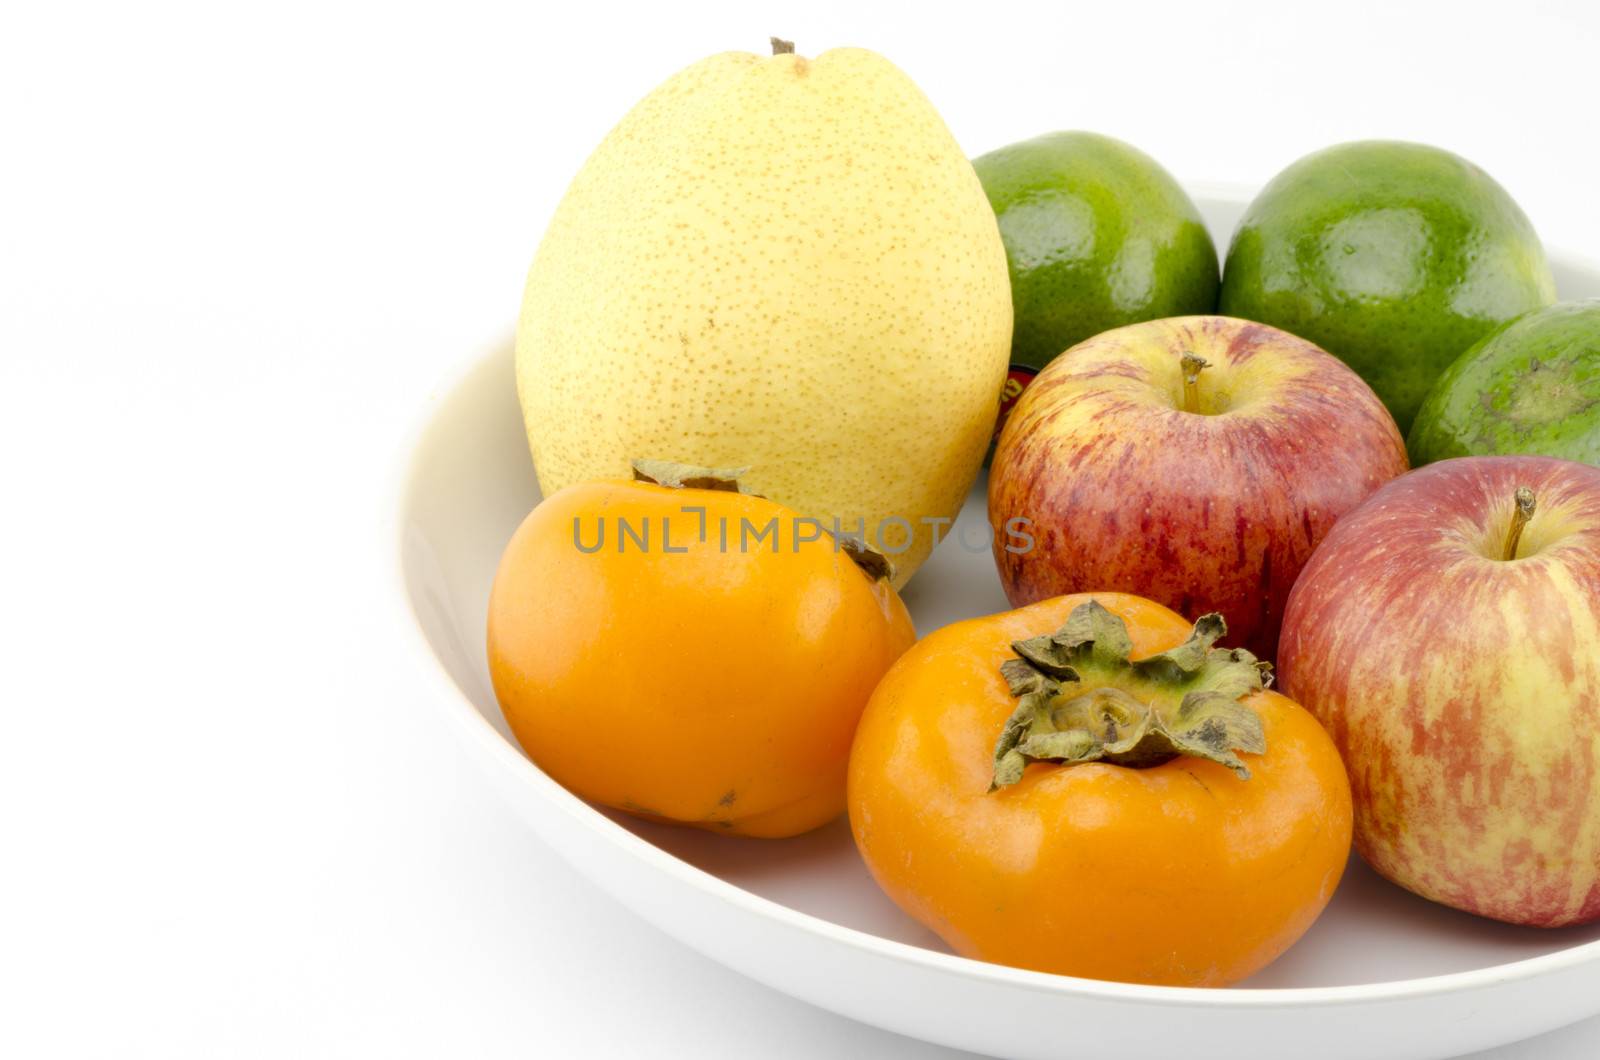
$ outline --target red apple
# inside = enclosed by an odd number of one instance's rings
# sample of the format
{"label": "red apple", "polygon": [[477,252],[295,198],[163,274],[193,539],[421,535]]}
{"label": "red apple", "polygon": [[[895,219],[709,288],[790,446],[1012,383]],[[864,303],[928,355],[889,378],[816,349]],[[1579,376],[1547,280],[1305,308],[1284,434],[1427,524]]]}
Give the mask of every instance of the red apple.
{"label": "red apple", "polygon": [[1057,595],[1098,590],[1128,592],[1158,601],[1190,618],[1221,611],[1233,642],[1269,659],[1274,655],[1285,601],[1301,568],[1338,518],[1408,467],[1402,437],[1381,402],[1353,370],[1312,344],[1268,325],[1212,316],[1158,320],[1109,331],[1075,346],[1051,362],[1023,393],[1002,431],[992,463],[988,497],[994,555],[1007,596],[1016,607]]}
{"label": "red apple", "polygon": [[[1355,799],[1357,849],[1380,874],[1425,897],[1467,911],[1515,923],[1554,926],[1600,919],[1600,468],[1540,456],[1468,457],[1434,464],[1391,482],[1338,524],[1308,565],[1290,596],[1278,662],[1286,693],[1314,712],[1329,730],[1346,760]],[[1533,513],[1520,528],[1518,491]]]}

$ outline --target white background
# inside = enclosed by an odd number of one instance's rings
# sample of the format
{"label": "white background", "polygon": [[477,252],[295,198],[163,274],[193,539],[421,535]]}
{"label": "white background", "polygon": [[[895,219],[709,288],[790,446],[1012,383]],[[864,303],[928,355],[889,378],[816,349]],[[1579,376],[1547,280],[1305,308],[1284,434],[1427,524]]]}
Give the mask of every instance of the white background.
{"label": "white background", "polygon": [[[611,124],[665,75],[708,53],[792,36],[804,54],[847,42],[883,51],[920,83],[971,154],[1055,128],[1093,128],[1137,143],[1181,177],[1261,182],[1302,153],[1339,140],[1384,136],[1435,141],[1484,164],[1521,202],[1548,243],[1600,255],[1595,107],[1600,13],[1591,3],[1466,5],[1232,3],[869,6],[865,4],[571,6],[280,3],[44,5],[0,17],[0,477],[0,1053],[9,1056],[953,1056],[807,1008],[709,964],[592,892],[517,823],[466,764],[428,703],[407,688],[379,610],[390,542],[378,536],[406,428],[445,379],[513,320],[527,262],[564,185]],[[1600,1053],[1600,1021],[1492,1054],[1501,1059]]]}

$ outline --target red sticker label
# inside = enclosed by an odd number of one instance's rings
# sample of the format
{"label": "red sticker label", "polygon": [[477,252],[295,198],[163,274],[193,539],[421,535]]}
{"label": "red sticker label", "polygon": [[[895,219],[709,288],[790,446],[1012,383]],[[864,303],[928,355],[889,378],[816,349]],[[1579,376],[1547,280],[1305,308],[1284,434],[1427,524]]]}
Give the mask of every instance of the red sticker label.
{"label": "red sticker label", "polygon": [[1011,364],[1001,392],[999,413],[995,429],[996,440],[1011,410],[1024,390],[1038,373],[1038,369],[1025,365]]}

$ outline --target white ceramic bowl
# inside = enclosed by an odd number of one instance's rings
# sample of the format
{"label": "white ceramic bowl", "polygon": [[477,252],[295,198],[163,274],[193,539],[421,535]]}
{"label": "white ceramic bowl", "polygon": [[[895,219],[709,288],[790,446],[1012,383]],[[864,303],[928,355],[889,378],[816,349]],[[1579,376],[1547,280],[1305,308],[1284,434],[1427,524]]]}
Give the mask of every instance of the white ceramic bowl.
{"label": "white ceramic bowl", "polygon": [[[472,358],[456,385],[431,404],[407,461],[398,509],[398,611],[422,680],[487,775],[541,838],[627,907],[692,947],[776,989],[862,1021],[941,1044],[1013,1057],[1153,1057],[1180,1051],[1192,1059],[1441,1058],[1531,1036],[1600,1011],[1600,926],[1550,931],[1509,927],[1435,906],[1385,883],[1355,859],[1330,907],[1301,943],[1242,987],[1218,990],[1140,986],[1051,976],[960,958],[895,908],[871,883],[843,822],[787,842],[751,841],[647,824],[594,808],[565,791],[527,760],[509,734],[488,682],[483,643],[487,598],[499,551],[539,496],[514,394],[510,341]],[[920,632],[1007,606],[986,551],[965,550],[955,536],[943,544],[905,593]],[[1195,189],[1219,246],[1223,248],[1249,196],[1238,189]],[[1600,297],[1600,269],[1561,253],[1552,254],[1562,298]],[[978,536],[984,517],[981,479],[956,525]]]}

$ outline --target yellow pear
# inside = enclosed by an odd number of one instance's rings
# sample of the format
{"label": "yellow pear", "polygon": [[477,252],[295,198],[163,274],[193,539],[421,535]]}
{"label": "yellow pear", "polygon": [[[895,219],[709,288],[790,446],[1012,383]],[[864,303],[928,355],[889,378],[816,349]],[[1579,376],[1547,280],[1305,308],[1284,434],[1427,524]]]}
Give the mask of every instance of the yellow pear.
{"label": "yellow pear", "polygon": [[899,585],[922,563],[963,502],[990,439],[1010,349],[1012,314],[1006,260],[995,219],[972,166],[924,94],[893,64],[866,49],[841,48],[806,59],[775,40],[771,57],[738,52],[713,55],[670,78],[626,115],[585,163],[557,210],[530,269],[517,334],[517,385],[540,484],[546,495],[580,480],[628,476],[633,458],[746,469],[742,486],[865,540],[891,556]]}

